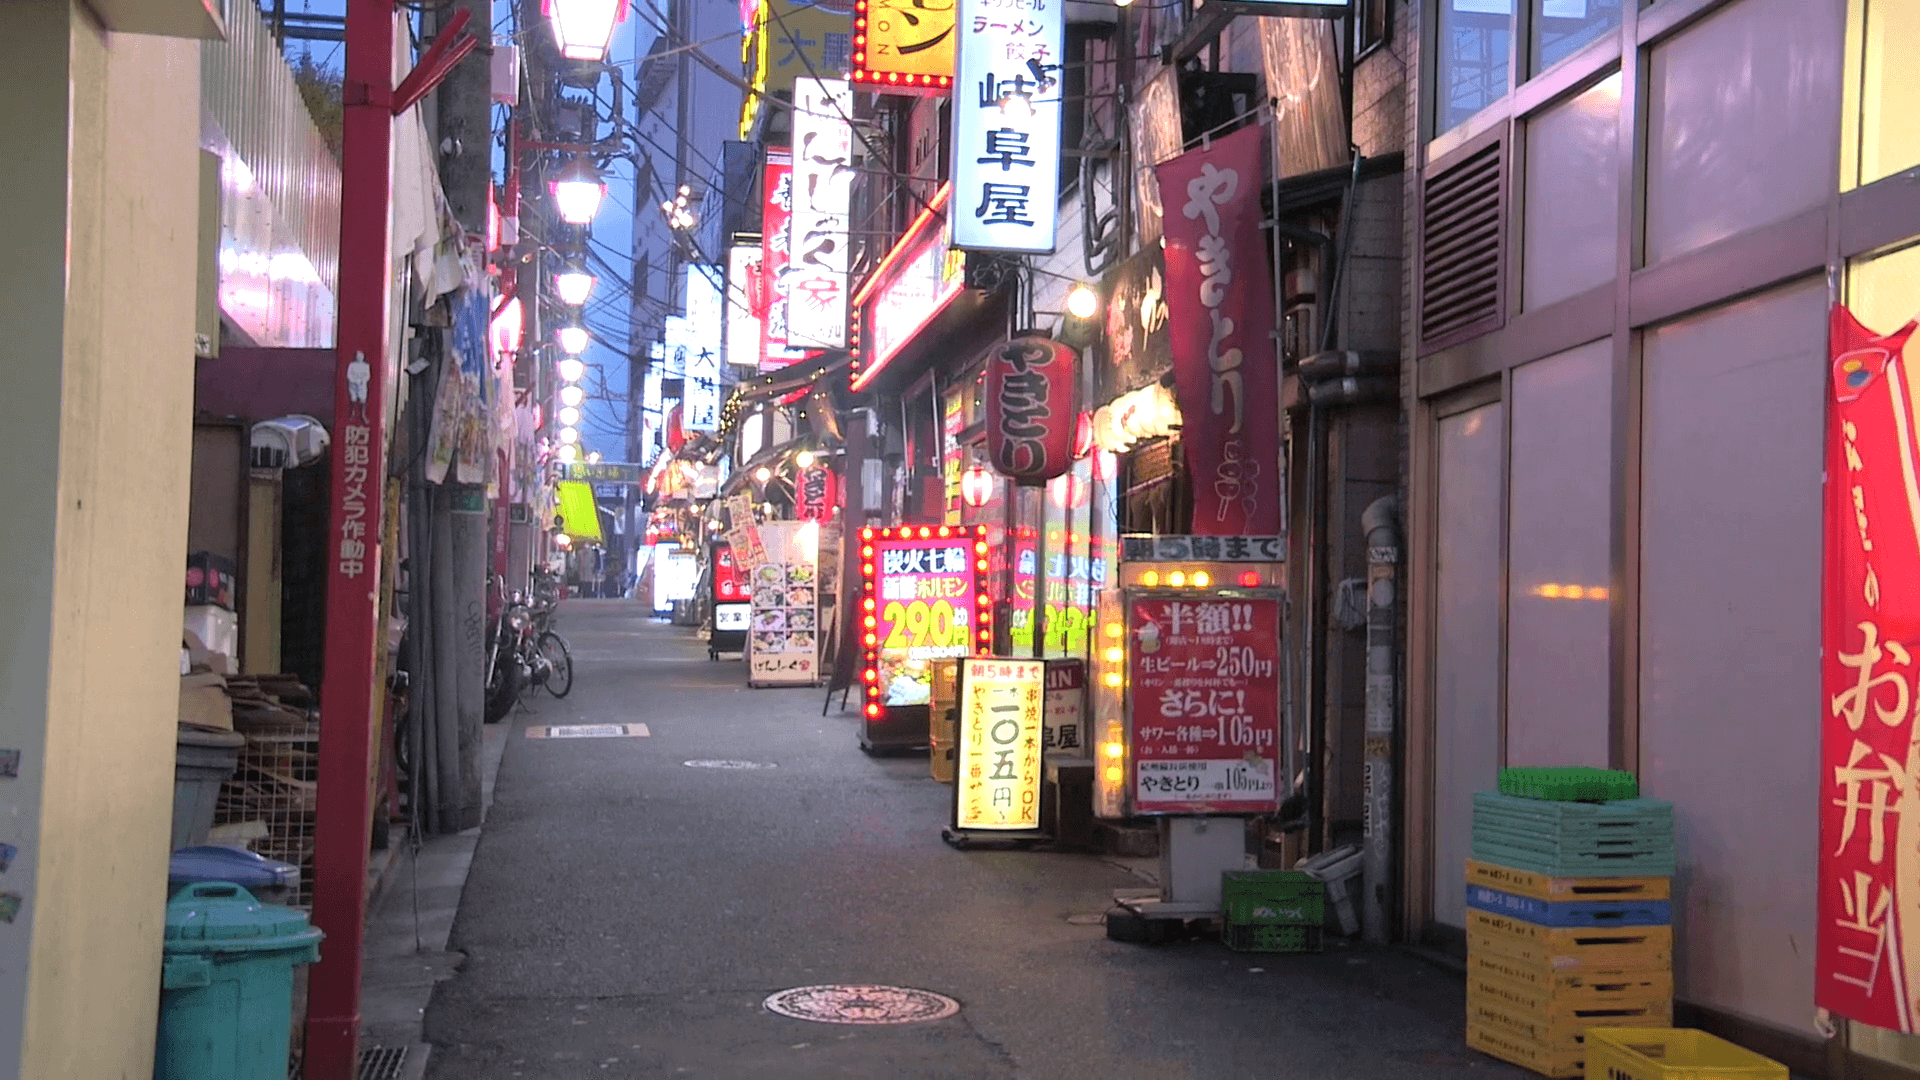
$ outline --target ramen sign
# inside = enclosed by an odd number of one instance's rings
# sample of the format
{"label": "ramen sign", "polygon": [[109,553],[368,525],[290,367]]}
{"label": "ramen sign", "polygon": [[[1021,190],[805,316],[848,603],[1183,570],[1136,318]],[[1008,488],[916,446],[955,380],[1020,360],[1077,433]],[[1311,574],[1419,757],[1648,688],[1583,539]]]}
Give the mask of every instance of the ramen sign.
{"label": "ramen sign", "polygon": [[1022,336],[997,347],[990,358],[986,379],[986,421],[989,456],[996,470],[1018,482],[1036,484],[1053,479],[1070,469],[1077,416],[1076,351],[1061,343],[1042,336]]}

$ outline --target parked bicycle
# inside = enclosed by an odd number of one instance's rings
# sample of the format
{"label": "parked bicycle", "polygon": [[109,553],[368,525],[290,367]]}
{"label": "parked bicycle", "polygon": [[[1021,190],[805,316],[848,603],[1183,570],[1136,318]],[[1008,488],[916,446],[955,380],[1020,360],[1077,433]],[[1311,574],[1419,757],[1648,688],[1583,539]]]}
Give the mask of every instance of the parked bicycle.
{"label": "parked bicycle", "polygon": [[[556,698],[563,698],[570,692],[573,680],[573,665],[568,645],[554,628],[557,608],[557,592],[549,591],[538,578],[533,599],[517,592],[506,599],[489,637],[486,674],[485,719],[489,724],[504,719],[523,692],[542,687]],[[504,591],[504,581],[496,577],[496,586]]]}

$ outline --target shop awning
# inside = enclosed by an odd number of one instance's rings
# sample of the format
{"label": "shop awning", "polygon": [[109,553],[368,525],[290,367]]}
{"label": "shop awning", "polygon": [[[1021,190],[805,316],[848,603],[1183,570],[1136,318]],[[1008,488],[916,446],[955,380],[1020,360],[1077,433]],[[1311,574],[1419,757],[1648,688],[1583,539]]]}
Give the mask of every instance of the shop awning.
{"label": "shop awning", "polygon": [[783,400],[791,395],[809,390],[824,376],[844,372],[851,364],[853,354],[843,349],[833,349],[807,360],[743,380],[738,383],[722,410],[720,437],[724,438],[733,428],[745,408],[756,402],[770,400]]}

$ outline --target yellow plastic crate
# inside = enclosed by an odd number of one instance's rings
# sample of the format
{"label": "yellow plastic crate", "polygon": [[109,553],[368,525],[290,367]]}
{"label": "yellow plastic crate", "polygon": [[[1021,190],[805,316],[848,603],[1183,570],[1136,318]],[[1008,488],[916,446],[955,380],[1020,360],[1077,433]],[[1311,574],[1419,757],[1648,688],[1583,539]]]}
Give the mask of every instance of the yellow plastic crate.
{"label": "yellow plastic crate", "polygon": [[1589,1031],[1586,1045],[1585,1080],[1789,1080],[1789,1070],[1782,1064],[1701,1031],[1685,1029],[1620,1027]]}
{"label": "yellow plastic crate", "polygon": [[1617,1005],[1604,1008],[1568,1007],[1537,1011],[1510,1006],[1504,1002],[1470,994],[1466,1003],[1469,1023],[1524,1039],[1555,1050],[1570,1049],[1579,1045],[1583,1036],[1600,1027],[1647,1027],[1670,1024],[1672,1015],[1671,1000]]}
{"label": "yellow plastic crate", "polygon": [[1667,967],[1671,964],[1673,934],[1671,926],[1568,928],[1549,927],[1470,908],[1467,913],[1469,957],[1482,953],[1502,955],[1517,962],[1560,970],[1582,969],[1627,970]]}
{"label": "yellow plastic crate", "polygon": [[1670,1007],[1674,981],[1669,971],[1560,973],[1546,981],[1521,982],[1490,975],[1480,971],[1469,971],[1468,997],[1549,1015],[1580,1009],[1634,1008],[1646,1006]]}
{"label": "yellow plastic crate", "polygon": [[1671,878],[1662,876],[1618,877],[1556,877],[1469,858],[1466,863],[1466,882],[1470,885],[1480,885],[1517,895],[1550,902],[1651,900],[1671,898]]}
{"label": "yellow plastic crate", "polygon": [[1551,1078],[1578,1078],[1584,1075],[1585,1048],[1581,1045],[1570,1049],[1549,1047],[1509,1033],[1469,1022],[1465,1042],[1473,1049]]}

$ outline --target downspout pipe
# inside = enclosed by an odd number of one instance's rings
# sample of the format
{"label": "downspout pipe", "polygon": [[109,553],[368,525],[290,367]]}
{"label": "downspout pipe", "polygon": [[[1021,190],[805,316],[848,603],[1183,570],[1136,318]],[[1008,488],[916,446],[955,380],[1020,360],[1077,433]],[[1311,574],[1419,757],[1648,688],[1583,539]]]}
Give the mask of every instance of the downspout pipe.
{"label": "downspout pipe", "polygon": [[1368,576],[1366,638],[1367,653],[1364,704],[1364,778],[1362,928],[1365,941],[1378,944],[1388,941],[1392,895],[1395,822],[1392,796],[1395,772],[1394,746],[1398,698],[1397,613],[1397,568],[1401,546],[1399,497],[1391,494],[1371,502],[1360,518],[1367,540]]}

